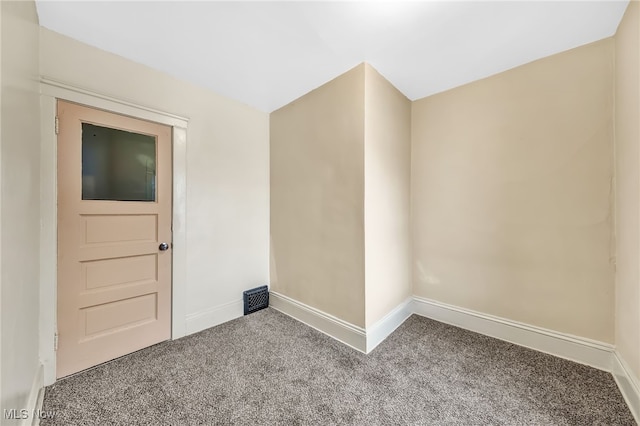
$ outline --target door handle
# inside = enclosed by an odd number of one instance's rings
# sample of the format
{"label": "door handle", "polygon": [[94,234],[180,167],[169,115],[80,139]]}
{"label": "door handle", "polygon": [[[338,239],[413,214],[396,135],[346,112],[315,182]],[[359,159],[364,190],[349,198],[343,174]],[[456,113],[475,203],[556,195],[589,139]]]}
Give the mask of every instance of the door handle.
{"label": "door handle", "polygon": [[165,251],[169,248],[169,244],[164,242],[159,245],[159,250],[161,251]]}

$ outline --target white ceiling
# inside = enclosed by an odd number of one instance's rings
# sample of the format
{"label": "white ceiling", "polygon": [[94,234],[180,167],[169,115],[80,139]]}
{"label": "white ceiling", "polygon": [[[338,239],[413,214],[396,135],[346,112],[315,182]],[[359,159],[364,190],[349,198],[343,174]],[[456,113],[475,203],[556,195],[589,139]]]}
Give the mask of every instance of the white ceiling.
{"label": "white ceiling", "polygon": [[371,64],[409,98],[413,100],[465,84],[537,59],[613,35],[629,1],[574,1],[566,2],[510,1],[438,2],[434,1],[336,2],[209,2],[152,1],[69,2],[40,0],[36,2],[41,26],[191,82],[268,112],[286,104],[364,61]]}

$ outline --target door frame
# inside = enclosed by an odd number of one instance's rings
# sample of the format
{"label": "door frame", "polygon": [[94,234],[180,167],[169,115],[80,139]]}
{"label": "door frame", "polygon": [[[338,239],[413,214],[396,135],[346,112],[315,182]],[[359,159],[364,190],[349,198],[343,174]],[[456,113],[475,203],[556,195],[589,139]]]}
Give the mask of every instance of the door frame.
{"label": "door frame", "polygon": [[173,250],[172,251],[171,340],[186,336],[186,148],[188,119],[169,113],[149,108],[43,77],[40,79],[41,93],[40,213],[41,222],[39,264],[40,280],[40,294],[39,344],[40,360],[43,365],[44,381],[45,386],[52,384],[56,381],[56,357],[55,344],[57,305],[57,136],[55,130],[55,121],[57,100],[64,100],[115,113],[172,126],[173,201],[172,216]]}

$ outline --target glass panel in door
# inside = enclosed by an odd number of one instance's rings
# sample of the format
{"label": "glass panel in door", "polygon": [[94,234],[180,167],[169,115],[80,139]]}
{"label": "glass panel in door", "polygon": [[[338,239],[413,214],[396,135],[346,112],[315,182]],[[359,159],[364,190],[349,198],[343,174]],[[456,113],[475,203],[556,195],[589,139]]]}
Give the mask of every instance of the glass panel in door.
{"label": "glass panel in door", "polygon": [[156,137],[152,136],[99,126],[87,123],[82,123],[82,200],[147,201],[152,202],[156,200]]}

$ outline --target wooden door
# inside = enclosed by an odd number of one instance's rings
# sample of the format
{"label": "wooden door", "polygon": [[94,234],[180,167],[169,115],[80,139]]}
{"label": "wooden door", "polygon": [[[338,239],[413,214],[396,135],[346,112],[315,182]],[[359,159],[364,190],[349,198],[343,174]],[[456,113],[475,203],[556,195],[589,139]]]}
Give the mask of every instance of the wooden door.
{"label": "wooden door", "polygon": [[58,332],[57,377],[62,377],[171,338],[171,228],[172,192],[171,127],[115,114],[59,100],[57,107],[59,124],[58,143],[58,257],[57,326]]}

